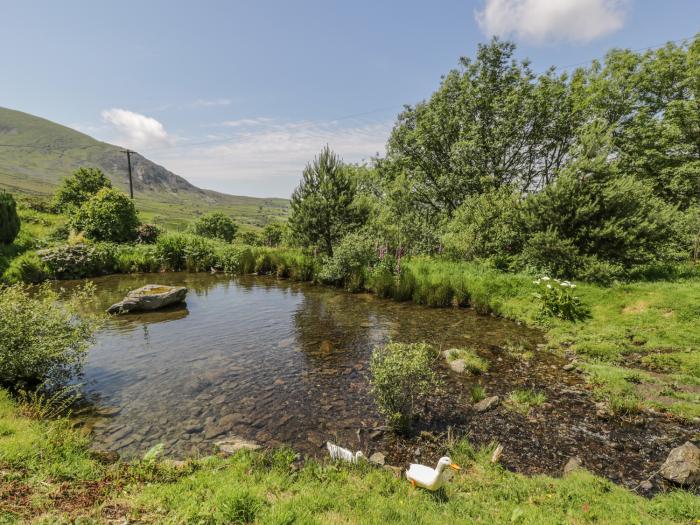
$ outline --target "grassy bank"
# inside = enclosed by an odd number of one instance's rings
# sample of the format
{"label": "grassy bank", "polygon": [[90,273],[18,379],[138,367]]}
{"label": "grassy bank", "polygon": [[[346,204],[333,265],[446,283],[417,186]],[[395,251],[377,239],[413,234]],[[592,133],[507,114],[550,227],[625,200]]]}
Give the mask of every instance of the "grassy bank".
{"label": "grassy bank", "polygon": [[4,391],[0,391],[0,523],[100,523],[111,522],[220,524],[241,523],[289,524],[294,523],[520,523],[524,524],[571,523],[686,523],[700,515],[700,499],[680,490],[647,500],[585,471],[577,471],[562,478],[520,476],[490,463],[488,450],[474,450],[466,443],[455,444],[450,456],[464,468],[443,494],[437,495],[414,489],[387,470],[365,466],[356,467],[309,462],[301,466],[294,464],[294,453],[284,450],[255,453],[243,452],[231,458],[209,457],[178,463],[159,459],[109,464],[88,449],[88,439],[65,420],[39,420],[29,417],[32,408],[15,405]]}

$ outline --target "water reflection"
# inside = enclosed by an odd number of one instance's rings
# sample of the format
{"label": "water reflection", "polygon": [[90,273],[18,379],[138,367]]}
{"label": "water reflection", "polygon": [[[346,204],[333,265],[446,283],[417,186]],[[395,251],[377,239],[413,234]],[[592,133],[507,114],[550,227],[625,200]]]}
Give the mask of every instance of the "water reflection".
{"label": "water reflection", "polygon": [[95,308],[105,309],[132,289],[151,283],[188,286],[187,306],[154,312],[113,317],[98,337],[85,368],[86,393],[100,403],[112,417],[91,419],[87,423],[94,428],[96,444],[128,455],[142,452],[162,441],[171,455],[210,451],[212,443],[231,433],[270,444],[286,443],[305,453],[317,453],[329,437],[350,445],[366,438],[357,429],[370,429],[383,424],[368,394],[367,367],[372,347],[387,341],[428,341],[444,347],[476,342],[484,349],[515,339],[533,347],[539,335],[508,322],[461,310],[421,308],[415,305],[380,300],[368,295],[351,295],[333,289],[267,278],[246,277],[233,279],[220,275],[175,273],[152,275],[112,276],[93,280],[97,286]]}

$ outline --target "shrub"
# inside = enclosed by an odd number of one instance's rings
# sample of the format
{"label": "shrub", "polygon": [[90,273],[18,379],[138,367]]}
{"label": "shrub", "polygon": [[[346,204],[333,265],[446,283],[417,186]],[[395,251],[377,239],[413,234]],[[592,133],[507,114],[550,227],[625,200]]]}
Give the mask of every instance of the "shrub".
{"label": "shrub", "polygon": [[186,234],[176,233],[171,233],[160,236],[157,240],[156,245],[156,256],[165,270],[176,271],[182,270],[185,266],[185,249],[188,237]]}
{"label": "shrub", "polygon": [[113,245],[107,244],[96,244],[92,245],[82,244],[65,244],[53,248],[37,251],[38,255],[50,275],[57,279],[76,279],[113,273],[115,263],[114,254],[115,250]]}
{"label": "shrub", "polygon": [[112,183],[99,168],[79,168],[73,172],[70,176],[64,179],[54,195],[54,207],[61,211],[67,211],[72,208],[77,209],[79,208],[92,197],[104,188],[112,188]]}
{"label": "shrub", "polygon": [[48,386],[57,386],[69,379],[80,367],[93,335],[100,322],[100,318],[81,313],[80,303],[86,301],[94,291],[90,287],[86,287],[59,301],[59,296],[46,285],[32,291],[23,284],[0,288],[0,384],[13,389],[39,386],[42,382]]}
{"label": "shrub", "polygon": [[320,280],[327,283],[341,285],[353,291],[361,289],[364,285],[365,277],[370,268],[378,261],[378,256],[374,241],[364,233],[352,233],[345,236],[335,249],[332,257],[326,260],[319,275]]}
{"label": "shrub", "polygon": [[380,411],[387,419],[390,425],[398,432],[408,432],[416,415],[416,405],[427,397],[439,384],[437,377],[431,366],[436,354],[433,348],[425,343],[406,344],[402,343],[390,343],[384,346],[376,348],[371,357],[370,365],[371,375],[371,389]]}
{"label": "shrub", "polygon": [[186,270],[193,272],[209,271],[217,266],[217,260],[215,254],[215,244],[208,239],[194,236],[187,236],[184,251],[184,266]]}
{"label": "shrub", "polygon": [[283,237],[284,231],[284,226],[279,223],[270,223],[265,226],[262,233],[261,237],[261,241],[263,245],[270,247],[277,247],[281,242]]}
{"label": "shrub", "polygon": [[20,230],[20,219],[18,215],[16,203],[12,195],[3,191],[0,194],[0,244],[11,244],[17,236]]}
{"label": "shrub", "polygon": [[143,223],[138,226],[136,233],[136,239],[138,243],[143,244],[155,244],[158,238],[162,233],[162,229],[155,225]]}
{"label": "shrub", "polygon": [[118,242],[126,242],[134,240],[136,236],[136,229],[139,224],[136,210],[133,201],[124,193],[115,189],[103,188],[80,207],[71,217],[71,222],[74,228],[85,233],[88,238],[99,241]]}
{"label": "shrub", "polygon": [[563,238],[555,231],[551,229],[533,234],[527,241],[522,252],[519,257],[522,266],[536,272],[545,273],[563,278],[570,278],[580,274],[582,260],[572,240]]}
{"label": "shrub", "polygon": [[50,272],[47,266],[37,254],[36,252],[26,252],[15,259],[14,258],[6,271],[3,277],[7,282],[14,283],[38,283],[50,278]]}
{"label": "shrub", "polygon": [[195,234],[205,237],[221,240],[227,242],[231,242],[235,237],[238,227],[232,219],[224,213],[218,212],[214,212],[202,216],[194,223],[192,229]]}
{"label": "shrub", "polygon": [[[446,233],[442,239],[446,251],[454,256],[468,260],[497,257],[501,259],[514,256],[519,252],[522,242],[522,225],[520,217],[520,197],[517,191],[509,186],[504,186],[495,190],[467,197],[447,226]],[[498,265],[506,266],[505,262]]]}
{"label": "shrub", "polygon": [[540,316],[543,318],[553,317],[569,321],[581,320],[587,317],[589,311],[582,302],[579,297],[575,296],[573,291],[576,287],[576,285],[567,281],[560,281],[556,279],[551,279],[546,276],[532,282],[539,287],[539,290],[533,294],[541,303],[540,308]]}
{"label": "shrub", "polygon": [[247,231],[239,234],[239,239],[241,243],[251,246],[258,246],[262,243],[260,237],[255,231]]}

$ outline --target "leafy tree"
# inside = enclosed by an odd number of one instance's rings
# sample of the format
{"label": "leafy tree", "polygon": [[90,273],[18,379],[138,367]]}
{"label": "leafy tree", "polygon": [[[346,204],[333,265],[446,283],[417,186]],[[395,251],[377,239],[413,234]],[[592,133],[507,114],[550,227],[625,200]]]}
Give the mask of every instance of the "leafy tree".
{"label": "leafy tree", "polygon": [[71,223],[74,228],[83,232],[88,238],[99,241],[126,242],[134,240],[139,222],[135,206],[132,200],[125,194],[118,190],[105,187],[100,190],[79,208],[71,218]]}
{"label": "leafy tree", "polygon": [[239,234],[239,238],[241,243],[251,246],[258,246],[261,242],[260,235],[254,231],[247,231]]}
{"label": "leafy tree", "polygon": [[54,204],[57,209],[61,211],[68,211],[69,208],[78,208],[99,191],[104,188],[112,188],[112,183],[99,168],[79,168],[73,172],[70,176],[64,179],[54,195]]}
{"label": "leafy tree", "polygon": [[235,237],[238,227],[231,217],[221,212],[213,212],[202,216],[194,223],[193,228],[194,233],[200,236],[222,240],[226,242],[231,242]]}
{"label": "leafy tree", "polygon": [[11,244],[15,239],[19,232],[21,223],[16,208],[16,203],[12,195],[3,191],[0,194],[0,244]]}
{"label": "leafy tree", "polygon": [[[552,252],[543,253],[536,266],[542,266],[546,261],[564,257],[576,264],[588,264],[593,261],[605,262],[627,270],[657,263],[674,260],[679,254],[680,219],[677,209],[654,194],[652,185],[621,172],[619,161],[611,161],[612,137],[600,124],[593,124],[583,137],[576,158],[559,178],[540,193],[530,196],[523,204],[526,228],[541,247],[551,247]],[[559,266],[559,275],[563,277],[575,276],[577,268]],[[537,232],[549,232],[547,237],[536,237]],[[562,243],[554,243],[552,239],[556,234]],[[578,257],[573,257],[572,248],[576,249]],[[526,245],[525,254],[532,253]],[[537,261],[527,260],[526,265]]]}
{"label": "leafy tree", "polygon": [[284,232],[284,228],[282,224],[278,223],[270,223],[265,226],[262,233],[262,243],[267,246],[271,247],[275,247],[279,245],[282,241],[283,236]]}
{"label": "leafy tree", "polygon": [[399,117],[388,144],[387,160],[380,165],[385,179],[389,184],[404,189],[400,196],[407,199],[409,206],[439,221],[442,216],[449,219],[467,197],[503,185],[515,185],[525,191],[552,179],[565,161],[579,122],[584,116],[573,110],[572,87],[566,76],[555,77],[553,71],[543,75],[537,84],[527,61],[518,63],[514,58],[515,44],[494,39],[489,45],[480,45],[475,60],[461,58],[462,70],[453,70],[444,77],[440,87],[429,100],[407,108]]}
{"label": "leafy tree", "polygon": [[363,221],[362,214],[354,207],[354,199],[356,195],[356,185],[339,156],[326,146],[314,160],[305,167],[301,182],[292,195],[289,226],[296,240],[304,246],[319,247],[327,256],[332,256],[334,245],[347,233],[357,228]]}

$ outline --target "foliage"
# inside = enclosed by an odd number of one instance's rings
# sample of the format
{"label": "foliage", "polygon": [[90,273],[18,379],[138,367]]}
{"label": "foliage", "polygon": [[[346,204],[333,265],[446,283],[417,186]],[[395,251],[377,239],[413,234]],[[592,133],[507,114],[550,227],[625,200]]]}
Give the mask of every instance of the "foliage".
{"label": "foliage", "polygon": [[[557,253],[553,263],[560,276],[576,276],[579,272],[577,265],[595,260],[619,266],[626,272],[656,262],[677,260],[680,249],[679,215],[676,208],[654,195],[652,188],[646,183],[630,176],[619,173],[620,165],[610,161],[609,135],[603,134],[599,126],[592,126],[577,153],[577,157],[557,180],[541,192],[526,199],[524,206],[526,229],[532,234],[547,232],[548,238],[536,237],[524,253],[534,255],[534,247],[546,248],[546,252],[525,263],[545,264],[548,254]],[[555,233],[562,240],[557,244],[542,241],[551,239]]]}
{"label": "foliage", "polygon": [[427,343],[390,343],[384,346],[376,348],[372,354],[370,364],[371,376],[371,390],[380,411],[387,419],[390,425],[398,432],[405,432],[409,431],[416,416],[417,405],[432,393],[438,385],[438,379],[431,366],[435,358],[435,350]]}
{"label": "foliage", "polygon": [[163,233],[162,229],[155,225],[143,223],[138,226],[136,233],[136,241],[141,244],[155,244],[159,236]]}
{"label": "foliage", "polygon": [[104,188],[112,188],[112,183],[99,168],[79,168],[73,172],[70,176],[63,179],[54,196],[54,207],[60,211],[68,212],[72,209],[78,209],[91,198]]}
{"label": "foliage", "polygon": [[0,192],[0,245],[5,244],[11,244],[17,236],[20,230],[20,218],[17,212],[17,208],[16,203],[12,195],[4,191]]}
{"label": "foliage", "polygon": [[238,227],[231,217],[221,212],[216,212],[202,215],[193,225],[192,231],[197,235],[214,239],[218,239],[227,242],[232,242],[236,234]]}
{"label": "foliage", "polygon": [[362,232],[347,234],[336,248],[333,256],[325,261],[319,274],[319,279],[324,282],[344,286],[351,290],[358,291],[363,288],[367,271],[378,259],[377,250],[373,241]]}
{"label": "foliage", "polygon": [[58,279],[75,279],[112,273],[114,269],[115,255],[114,246],[107,244],[66,244],[43,250],[38,251],[37,254],[41,261],[41,268],[45,268],[49,276]]}
{"label": "foliage", "polygon": [[588,309],[574,293],[576,285],[567,281],[562,281],[545,276],[532,282],[538,286],[538,291],[533,294],[536,299],[540,302],[540,314],[543,318],[554,317],[568,321],[575,321],[584,319],[588,314]]}
{"label": "foliage", "polygon": [[71,223],[76,230],[83,232],[89,238],[97,241],[120,242],[127,242],[136,239],[136,230],[139,224],[137,213],[133,201],[125,194],[119,190],[108,188],[103,188],[83,204],[71,217]]}
{"label": "foliage", "polygon": [[357,228],[364,220],[353,205],[356,192],[355,182],[339,157],[327,145],[314,160],[304,168],[301,182],[292,195],[289,225],[292,234],[302,246],[319,248],[329,257],[333,255],[334,246],[347,233]]}
{"label": "foliage", "polygon": [[15,389],[36,386],[40,384],[59,385],[67,380],[79,369],[99,322],[99,318],[81,313],[80,304],[89,299],[93,291],[89,286],[60,301],[57,293],[46,285],[32,292],[23,284],[0,288],[0,381],[3,386]]}
{"label": "foliage", "polygon": [[507,261],[520,251],[522,244],[522,222],[519,217],[520,196],[511,186],[503,186],[495,190],[467,197],[455,213],[453,218],[447,226],[443,241],[445,250],[455,256],[469,260],[494,258],[502,262],[499,266],[507,266]]}
{"label": "foliage", "polygon": [[243,244],[251,246],[259,246],[261,243],[261,238],[259,234],[254,231],[247,231],[239,233],[239,241]]}
{"label": "foliage", "polygon": [[36,252],[30,251],[23,254],[13,259],[10,265],[3,276],[4,280],[10,283],[39,283],[49,278],[51,273],[48,267]]}
{"label": "foliage", "polygon": [[282,241],[284,234],[284,226],[279,223],[270,223],[264,227],[263,231],[261,235],[261,243],[266,246],[271,247],[276,247],[280,245]]}

